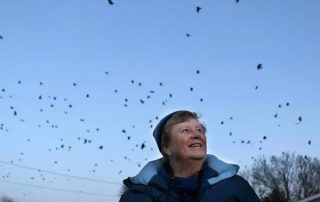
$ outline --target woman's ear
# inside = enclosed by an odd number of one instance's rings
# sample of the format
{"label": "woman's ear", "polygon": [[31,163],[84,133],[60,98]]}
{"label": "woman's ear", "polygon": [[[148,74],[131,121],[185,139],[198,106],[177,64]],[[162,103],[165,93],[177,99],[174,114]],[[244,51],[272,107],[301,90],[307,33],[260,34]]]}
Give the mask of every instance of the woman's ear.
{"label": "woman's ear", "polygon": [[167,146],[163,145],[162,148],[163,153],[167,155],[167,156],[171,156],[171,154],[172,154],[170,150]]}

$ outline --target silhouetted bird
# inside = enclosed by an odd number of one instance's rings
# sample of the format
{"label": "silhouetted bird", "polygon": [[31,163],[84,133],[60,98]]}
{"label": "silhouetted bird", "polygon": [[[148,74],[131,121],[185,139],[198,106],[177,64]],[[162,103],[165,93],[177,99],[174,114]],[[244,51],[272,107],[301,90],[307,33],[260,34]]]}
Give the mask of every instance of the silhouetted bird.
{"label": "silhouetted bird", "polygon": [[311,140],[310,141],[309,139],[308,144],[311,145]]}
{"label": "silhouetted bird", "polygon": [[302,121],[302,117],[300,115],[298,119],[301,123]]}
{"label": "silhouetted bird", "polygon": [[240,0],[236,0],[236,3],[239,3]]}
{"label": "silhouetted bird", "polygon": [[196,12],[199,13],[202,8],[198,6],[196,8]]}
{"label": "silhouetted bird", "polygon": [[188,33],[185,34],[187,35],[185,36],[190,37],[190,34]]}
{"label": "silhouetted bird", "polygon": [[258,70],[261,70],[263,68],[262,65],[263,64],[258,64],[257,67]]}
{"label": "silhouetted bird", "polygon": [[142,143],[140,148],[143,149],[146,147],[145,143]]}
{"label": "silhouetted bird", "polygon": [[111,5],[115,4],[113,3],[112,0],[108,0],[108,3]]}

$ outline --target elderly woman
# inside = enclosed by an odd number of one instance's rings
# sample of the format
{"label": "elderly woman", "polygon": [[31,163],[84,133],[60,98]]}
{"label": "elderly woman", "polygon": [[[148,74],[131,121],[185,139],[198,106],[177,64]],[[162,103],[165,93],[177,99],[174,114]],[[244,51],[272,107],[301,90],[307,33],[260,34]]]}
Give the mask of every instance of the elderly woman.
{"label": "elderly woman", "polygon": [[199,118],[196,113],[188,111],[177,111],[167,115],[159,122],[154,131],[153,134],[163,158],[150,162],[134,177],[125,179],[124,182],[126,189],[121,197],[120,202],[151,202],[155,201],[168,202],[210,202],[214,201],[219,202],[259,202],[259,199],[247,181],[237,175],[239,166],[223,162],[212,155],[207,155],[206,129],[204,125],[199,122]]}

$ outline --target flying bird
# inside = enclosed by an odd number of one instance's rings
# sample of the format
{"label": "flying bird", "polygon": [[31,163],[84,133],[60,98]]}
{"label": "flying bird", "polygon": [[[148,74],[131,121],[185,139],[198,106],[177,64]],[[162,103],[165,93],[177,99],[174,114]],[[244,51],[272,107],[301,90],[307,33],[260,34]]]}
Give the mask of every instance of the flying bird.
{"label": "flying bird", "polygon": [[108,0],[108,2],[111,6],[112,5],[114,4],[112,0]]}
{"label": "flying bird", "polygon": [[263,64],[258,64],[257,67],[258,70],[261,70],[263,68],[262,65]]}
{"label": "flying bird", "polygon": [[196,12],[199,13],[202,8],[198,6],[196,8]]}

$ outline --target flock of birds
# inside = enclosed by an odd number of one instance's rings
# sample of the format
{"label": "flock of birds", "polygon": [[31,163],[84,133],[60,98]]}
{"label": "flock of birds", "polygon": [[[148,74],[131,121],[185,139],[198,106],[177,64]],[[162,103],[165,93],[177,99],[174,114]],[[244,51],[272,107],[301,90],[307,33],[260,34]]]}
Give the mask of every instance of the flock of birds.
{"label": "flock of birds", "polygon": [[[34,103],[43,102],[44,104],[39,105],[38,113],[61,113],[72,116],[73,111],[82,109],[77,108],[77,105],[69,101],[70,99],[62,95],[58,96],[40,94],[35,98]],[[107,146],[95,141],[91,134],[93,133],[102,134],[103,127],[97,126],[92,128],[88,128],[83,131],[84,136],[77,136],[75,140],[76,144],[67,142],[64,137],[64,134],[57,138],[56,145],[48,145],[47,152],[64,151],[71,152],[73,148],[77,144],[86,145],[95,144],[95,148],[98,150],[103,150]],[[23,113],[20,112],[18,107],[13,105],[3,106],[2,101],[10,102],[11,98],[13,101],[16,95],[10,93],[15,89],[0,88],[0,107],[6,108],[12,116],[16,118],[17,122],[28,124],[29,122],[28,117],[24,117]],[[63,128],[60,124],[58,120],[53,120],[47,119],[34,126],[40,129],[45,127],[53,130]],[[131,148],[132,152],[137,151],[144,151],[148,149],[153,150],[153,148],[148,145],[147,141],[141,141],[132,143],[133,147]],[[6,121],[9,117],[0,116],[0,136],[8,134],[14,129],[7,126]],[[29,151],[20,151],[16,159],[10,159],[9,162],[14,165],[21,165],[18,163],[27,163],[23,161]],[[157,92],[157,90],[149,90],[144,98],[134,98],[142,105],[146,104]],[[122,133],[126,141],[133,142],[135,138],[128,130],[129,126],[123,128],[119,128],[119,133]],[[170,106],[170,99],[174,99],[174,94],[168,90],[167,97],[163,98],[160,102],[163,107]],[[152,129],[159,120],[160,116],[156,116],[143,123],[148,125]],[[129,108],[132,98],[124,97],[121,106],[127,108]],[[142,82],[132,79],[127,83],[140,87],[142,86]],[[0,179],[10,179],[11,173],[0,173]],[[100,163],[94,162],[93,167],[89,172],[94,173],[96,172]],[[279,108],[290,107],[291,103],[289,102],[281,103],[277,106]],[[81,123],[86,123],[87,121],[85,117],[73,117]],[[191,86],[187,89],[180,89],[183,91],[190,93],[194,92],[195,88]],[[91,93],[83,93],[83,99],[92,99]],[[23,80],[17,80],[17,86],[12,87],[14,88],[23,87]],[[252,144],[252,140],[241,140],[240,144]],[[294,124],[301,124],[303,120],[301,115],[296,118],[297,122]],[[132,161],[130,155],[123,155],[122,158],[127,161]],[[263,71],[263,64],[257,64],[256,69],[258,71]],[[69,82],[75,89],[80,84],[76,82]],[[262,143],[269,138],[266,136],[262,136],[259,143]],[[201,75],[200,69],[195,69],[194,74],[198,76]],[[160,81],[158,83],[158,87],[165,88],[164,82]],[[39,177],[44,181],[46,180],[46,176],[40,172]],[[205,102],[205,96],[199,98],[199,104]],[[54,109],[61,110],[61,102],[57,102],[62,100],[63,106],[63,111],[51,111]],[[202,9],[202,7],[197,6],[195,11],[199,14]],[[103,73],[107,76],[111,76],[112,71],[106,71]],[[119,94],[119,89],[114,89],[112,93],[116,95]],[[139,167],[143,166],[144,162],[134,162]],[[51,164],[59,164],[59,160],[53,159]],[[34,140],[30,137],[25,140],[28,144]],[[45,82],[40,81],[38,86],[45,87]],[[122,169],[117,171],[118,176],[124,173]],[[272,115],[276,120],[280,114],[276,113]],[[226,121],[222,120],[216,124],[224,125]],[[66,168],[66,171],[71,174],[72,172],[71,168]],[[111,0],[107,0],[111,6],[115,3]],[[115,159],[110,158],[110,163],[115,163]],[[260,86],[256,85],[253,89],[258,90]],[[233,132],[229,131],[229,136],[234,136]],[[35,176],[31,176],[29,180],[35,180]],[[307,144],[311,146],[311,140],[308,140]],[[186,33],[186,37],[190,37],[190,33]],[[0,39],[2,40],[5,38],[0,34]],[[228,120],[232,120],[235,118],[231,116]],[[264,149],[260,145],[259,150]],[[236,144],[237,142],[233,140],[232,143]],[[234,1],[239,4],[239,0]],[[147,157],[143,160],[148,161]],[[134,124],[131,128],[135,128]]]}
{"label": "flock of birds", "polygon": [[[67,115],[72,113],[75,105],[69,101],[69,99],[65,97],[54,96],[50,95],[44,95],[40,94],[35,98],[34,103],[41,102],[41,101],[47,103],[38,108],[39,113],[47,113],[45,112],[53,113],[50,109],[54,109],[57,101],[62,100],[64,104],[63,114]],[[88,128],[82,133],[88,136],[80,136],[76,137],[76,141],[80,144],[86,145],[94,143],[90,134],[94,132],[99,133],[103,127],[97,127],[93,128]],[[71,151],[74,145],[64,142],[64,134],[62,134],[58,139],[58,145],[48,148],[48,152],[58,151],[60,150]],[[21,114],[17,106],[11,105],[7,107],[13,117],[17,118],[18,122],[28,122],[28,119]],[[51,120],[47,119],[35,127],[39,128],[48,127],[54,129],[60,128],[57,120]],[[0,93],[0,105],[2,100],[7,99],[14,99],[14,95],[10,94],[11,89],[1,88]],[[150,99],[152,95],[156,93],[156,90],[149,90],[145,99],[141,98],[135,98],[143,106],[149,98]],[[138,149],[143,150],[147,149],[147,141],[133,143],[136,146],[130,150],[134,151]],[[6,133],[10,133],[10,130],[4,122],[0,122],[0,135],[4,135]],[[122,128],[121,131],[127,141],[132,141],[134,135],[128,133],[127,128]],[[23,157],[29,152],[21,151],[18,158],[10,160],[11,163],[23,162]],[[154,127],[153,123],[157,123],[159,120],[159,116],[155,116],[154,118],[149,119],[147,123],[151,129]],[[125,97],[124,99],[123,107],[128,108],[129,98]],[[276,106],[279,108],[290,106],[290,101]],[[89,93],[83,93],[83,99],[91,99],[91,94]],[[251,144],[252,140],[241,140],[240,144]],[[134,80],[130,80],[131,85],[137,83],[137,86],[142,86],[142,82],[137,82]],[[99,150],[103,150],[105,146],[102,143],[95,146]],[[260,72],[263,68],[263,64],[258,64],[256,68]],[[86,122],[85,117],[78,117],[78,122]],[[16,85],[23,87],[23,80],[18,80]],[[298,116],[296,124],[300,124],[302,121],[302,116]],[[164,105],[169,104],[169,100],[165,98],[161,103]],[[259,142],[262,143],[267,140],[267,136],[263,136]],[[130,161],[131,159],[128,155],[124,155],[123,159]],[[189,87],[190,88],[183,91],[193,92],[194,87]],[[168,93],[168,98],[172,99],[174,97],[172,93]],[[200,70],[199,69],[195,70],[195,75],[200,75]],[[74,82],[71,85],[75,88],[77,87],[78,83]],[[222,120],[217,124],[224,125],[226,121]],[[40,81],[38,86],[45,86],[44,82]],[[112,94],[117,94],[119,89],[114,89]],[[31,142],[33,138],[27,138],[25,142]],[[136,166],[141,167],[143,162],[138,162]],[[278,118],[278,113],[276,113],[272,116],[276,119]],[[163,88],[164,84],[160,81],[158,85]],[[204,98],[200,97],[199,103],[204,102]],[[58,160],[53,160],[53,164],[58,164]],[[229,136],[233,136],[233,132],[229,132]],[[118,174],[121,174],[123,171],[119,169]],[[233,115],[228,120],[234,120]],[[92,168],[91,172],[96,172],[96,170]],[[308,144],[311,145],[311,140],[308,140]],[[94,163],[94,167],[97,167],[97,163]],[[109,75],[109,72],[105,72],[106,75]],[[237,143],[234,139],[232,143]],[[261,145],[258,150],[262,150]],[[146,162],[149,158],[144,158]],[[115,160],[110,159],[110,163]],[[4,174],[2,178],[7,178]],[[149,149],[154,150],[151,146]],[[67,169],[69,173],[71,169]],[[135,124],[131,127],[134,128]]]}

